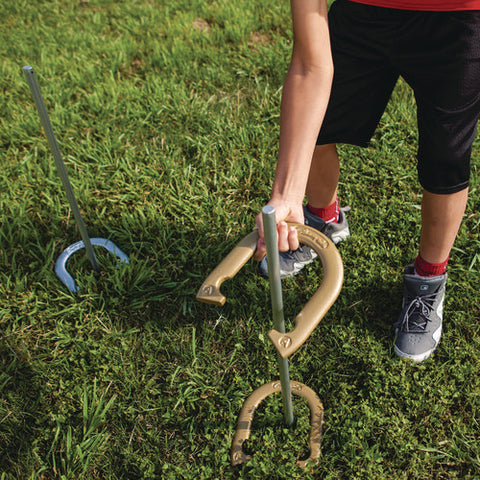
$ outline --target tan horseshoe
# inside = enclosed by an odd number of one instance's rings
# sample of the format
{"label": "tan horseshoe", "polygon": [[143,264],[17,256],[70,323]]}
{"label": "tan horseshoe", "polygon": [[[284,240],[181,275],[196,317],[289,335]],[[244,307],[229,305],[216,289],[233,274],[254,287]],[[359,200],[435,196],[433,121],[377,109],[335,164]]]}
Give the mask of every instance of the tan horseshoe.
{"label": "tan horseshoe", "polygon": [[[245,454],[242,448],[245,441],[249,439],[253,417],[256,409],[261,402],[268,396],[274,393],[281,392],[281,385],[279,381],[273,381],[258,388],[248,397],[244,404],[240,413],[236,432],[232,443],[231,452],[231,462],[233,466],[238,465],[248,461],[251,457]],[[305,385],[295,381],[291,381],[290,388],[292,393],[301,396],[307,400],[310,411],[310,433],[309,440],[310,456],[304,461],[297,461],[297,465],[304,469],[309,461],[318,462],[320,455],[320,447],[323,422],[323,406],[320,400],[314,391]]]}
{"label": "tan horseshoe", "polygon": [[[286,358],[293,354],[307,339],[338,297],[343,283],[343,264],[339,253],[332,241],[317,230],[305,225],[295,224],[300,242],[312,248],[318,255],[322,263],[324,275],[319,288],[295,318],[295,327],[291,331],[284,334],[272,328],[268,335],[281,357]],[[224,305],[226,298],[220,293],[220,286],[227,279],[232,279],[254,253],[258,239],[258,234],[256,230],[240,241],[237,245],[209,275],[198,291],[196,299],[200,301],[217,305]]]}

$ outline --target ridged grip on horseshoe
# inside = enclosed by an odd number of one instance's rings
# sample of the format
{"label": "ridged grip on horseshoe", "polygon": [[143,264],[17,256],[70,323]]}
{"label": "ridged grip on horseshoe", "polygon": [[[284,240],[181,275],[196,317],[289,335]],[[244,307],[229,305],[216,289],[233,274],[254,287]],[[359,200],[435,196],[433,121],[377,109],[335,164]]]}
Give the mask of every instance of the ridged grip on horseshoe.
{"label": "ridged grip on horseshoe", "polygon": [[[319,231],[305,225],[292,224],[297,229],[300,242],[312,248],[318,255],[322,263],[324,275],[320,286],[295,319],[295,326],[293,330],[284,334],[273,329],[268,335],[281,357],[286,358],[293,354],[307,339],[338,297],[343,283],[343,264],[339,253],[332,241]],[[254,253],[259,234],[255,231],[244,238],[211,273],[200,288],[196,298],[200,301],[217,305],[224,305],[226,298],[220,293],[220,287],[224,280],[233,278],[236,274]]]}

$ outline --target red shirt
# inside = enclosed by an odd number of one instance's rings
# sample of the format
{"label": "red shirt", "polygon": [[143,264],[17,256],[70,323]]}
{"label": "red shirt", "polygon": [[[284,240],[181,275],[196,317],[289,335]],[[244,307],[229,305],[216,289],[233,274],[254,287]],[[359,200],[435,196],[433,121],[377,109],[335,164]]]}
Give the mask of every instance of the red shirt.
{"label": "red shirt", "polygon": [[386,0],[350,0],[359,3],[394,9],[426,11],[449,11],[472,10],[480,10],[480,0],[460,0],[456,1],[452,0],[426,0],[422,1],[408,0],[394,0],[390,1]]}

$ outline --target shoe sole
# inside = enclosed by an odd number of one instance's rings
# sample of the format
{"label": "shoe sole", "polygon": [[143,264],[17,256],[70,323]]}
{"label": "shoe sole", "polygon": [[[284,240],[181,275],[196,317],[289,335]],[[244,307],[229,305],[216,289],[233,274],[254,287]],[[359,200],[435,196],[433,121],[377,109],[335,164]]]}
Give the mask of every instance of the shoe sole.
{"label": "shoe sole", "polygon": [[422,362],[431,356],[431,354],[435,351],[436,347],[422,354],[418,355],[413,355],[407,354],[398,349],[395,345],[394,350],[396,355],[402,358],[406,359],[411,360],[416,363],[418,363]]}

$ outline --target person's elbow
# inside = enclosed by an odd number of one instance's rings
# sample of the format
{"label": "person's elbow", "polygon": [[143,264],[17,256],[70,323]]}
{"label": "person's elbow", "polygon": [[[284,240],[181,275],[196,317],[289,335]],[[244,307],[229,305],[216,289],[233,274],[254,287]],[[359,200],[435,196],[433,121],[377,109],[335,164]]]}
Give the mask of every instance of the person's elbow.
{"label": "person's elbow", "polygon": [[334,66],[330,56],[310,57],[308,59],[302,58],[296,58],[293,56],[289,71],[293,75],[298,75],[304,78],[312,79],[312,81],[326,85],[331,85],[334,73]]}

